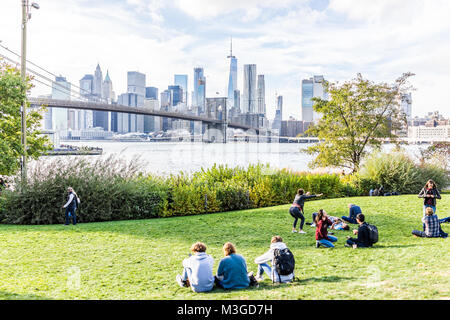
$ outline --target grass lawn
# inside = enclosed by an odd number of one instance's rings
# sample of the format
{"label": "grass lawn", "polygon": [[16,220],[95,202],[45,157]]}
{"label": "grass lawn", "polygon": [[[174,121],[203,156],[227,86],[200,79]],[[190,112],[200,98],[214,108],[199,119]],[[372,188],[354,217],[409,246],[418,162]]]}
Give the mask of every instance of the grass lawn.
{"label": "grass lawn", "polygon": [[[422,201],[414,195],[393,197],[368,197],[311,201],[306,203],[305,210],[309,223],[311,213],[323,207],[329,214],[338,216],[347,215],[349,202],[360,205],[368,222],[378,226],[381,240],[371,249],[344,248],[345,238],[352,231],[335,231],[338,241],[335,249],[315,248],[314,229],[305,225],[306,235],[291,234],[292,220],[288,212],[289,205],[270,208],[197,216],[133,221],[81,224],[74,226],[0,226],[0,299],[450,299],[450,239],[418,239],[411,235],[412,229],[421,229]],[[197,240],[207,244],[209,253],[215,258],[214,272],[222,256],[221,246],[229,240],[247,260],[248,269],[256,272],[254,258],[267,251],[272,235],[281,235],[296,257],[296,275],[302,281],[291,284],[274,285],[267,277],[258,288],[234,291],[215,289],[209,293],[196,294],[175,284],[175,276],[182,271],[181,261],[188,256],[190,245]],[[437,212],[440,218],[450,216],[450,195],[446,194],[438,201]],[[450,223],[442,227],[449,234]]]}

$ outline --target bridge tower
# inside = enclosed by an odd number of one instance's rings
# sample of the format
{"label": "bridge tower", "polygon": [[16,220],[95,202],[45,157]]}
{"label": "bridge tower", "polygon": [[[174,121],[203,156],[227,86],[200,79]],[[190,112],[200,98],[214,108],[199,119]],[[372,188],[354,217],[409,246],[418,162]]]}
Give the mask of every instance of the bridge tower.
{"label": "bridge tower", "polygon": [[226,143],[227,141],[227,99],[226,97],[218,97],[214,98],[206,98],[206,114],[208,118],[221,120],[219,123],[208,123],[203,137],[203,141],[207,142]]}

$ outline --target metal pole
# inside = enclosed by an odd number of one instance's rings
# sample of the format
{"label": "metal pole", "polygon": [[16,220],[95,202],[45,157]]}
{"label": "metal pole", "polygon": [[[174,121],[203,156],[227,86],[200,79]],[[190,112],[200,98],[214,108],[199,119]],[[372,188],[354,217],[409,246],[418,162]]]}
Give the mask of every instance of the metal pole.
{"label": "metal pole", "polygon": [[[21,78],[25,85],[26,77],[26,31],[28,16],[28,0],[22,0],[22,35],[21,58]],[[26,145],[26,96],[22,102],[21,111],[21,140],[23,148],[23,152],[21,158],[21,171],[22,183],[26,183],[27,179],[26,151],[27,146]],[[26,95],[26,90],[26,86],[24,89],[24,95]]]}

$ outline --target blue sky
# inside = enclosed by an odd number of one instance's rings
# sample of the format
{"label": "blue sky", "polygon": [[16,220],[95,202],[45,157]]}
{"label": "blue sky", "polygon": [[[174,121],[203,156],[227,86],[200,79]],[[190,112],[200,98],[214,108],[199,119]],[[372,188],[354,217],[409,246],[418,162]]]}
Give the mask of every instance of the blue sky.
{"label": "blue sky", "polygon": [[[266,74],[266,102],[269,119],[274,117],[276,92],[284,96],[284,119],[293,116],[300,119],[301,80],[319,74],[331,81],[344,81],[355,77],[358,72],[376,82],[392,82],[404,72],[417,73],[412,82],[417,90],[413,92],[413,116],[436,110],[450,117],[450,106],[447,98],[450,70],[450,2],[445,0],[216,0],[118,0],[112,1],[100,0],[36,0],[42,8],[34,12],[29,25],[28,58],[33,61],[77,84],[84,74],[93,72],[98,62],[104,73],[108,70],[113,83],[115,94],[126,92],[126,72],[130,70],[144,72],[147,77],[147,85],[164,89],[173,82],[173,74],[189,74],[189,91],[192,91],[193,69],[196,65],[204,67],[207,80],[207,96],[225,95],[228,78],[229,61],[226,57],[229,51],[229,38],[233,36],[233,53],[238,59],[238,87],[242,90],[243,64],[256,63],[258,74]],[[11,49],[20,52],[20,0],[2,0],[0,6],[0,40]],[[37,86],[33,94],[49,93],[49,88]]]}

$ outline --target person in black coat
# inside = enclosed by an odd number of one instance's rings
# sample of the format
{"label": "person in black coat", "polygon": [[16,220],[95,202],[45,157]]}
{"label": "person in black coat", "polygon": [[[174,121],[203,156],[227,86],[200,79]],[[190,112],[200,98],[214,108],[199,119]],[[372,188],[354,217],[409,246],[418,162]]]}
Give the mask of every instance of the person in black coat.
{"label": "person in black coat", "polygon": [[357,215],[356,219],[359,225],[358,230],[353,230],[353,234],[357,235],[357,239],[352,238],[348,236],[347,237],[347,242],[345,246],[348,247],[358,248],[359,247],[372,247],[372,244],[370,240],[370,236],[369,232],[370,232],[366,222],[365,221],[365,216],[361,213]]}

